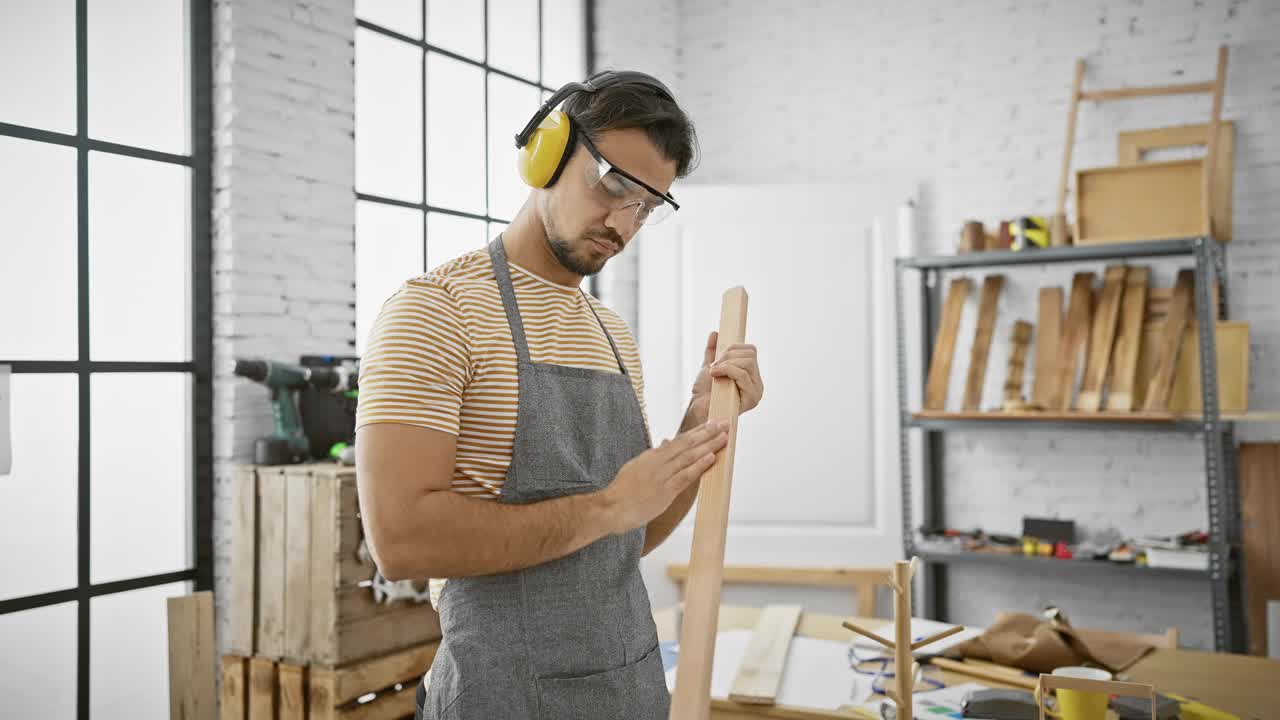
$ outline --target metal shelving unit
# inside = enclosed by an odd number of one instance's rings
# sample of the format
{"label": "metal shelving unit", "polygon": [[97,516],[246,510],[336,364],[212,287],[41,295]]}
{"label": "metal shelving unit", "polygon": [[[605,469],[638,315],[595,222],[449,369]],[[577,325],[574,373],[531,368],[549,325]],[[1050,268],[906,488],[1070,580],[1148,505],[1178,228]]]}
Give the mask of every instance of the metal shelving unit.
{"label": "metal shelving unit", "polygon": [[[974,563],[1004,566],[1014,571],[1039,572],[1068,568],[1076,572],[1122,573],[1134,577],[1171,577],[1210,584],[1215,650],[1242,651],[1245,635],[1236,549],[1239,545],[1239,506],[1233,422],[1220,418],[1214,332],[1204,332],[1217,319],[1226,319],[1228,295],[1223,246],[1211,237],[1191,237],[1148,242],[1062,247],[1031,251],[989,251],[957,255],[898,258],[895,273],[902,519],[905,556],[919,555],[926,565],[925,615],[945,621],[948,565]],[[910,269],[922,273],[921,294],[922,386],[926,379],[935,336],[943,276],[949,271],[1007,266],[1092,262],[1162,257],[1190,257],[1195,263],[1195,318],[1198,328],[1203,413],[1198,418],[1161,421],[1010,420],[954,418],[915,418],[909,405],[906,359],[905,275]],[[935,551],[915,545],[910,430],[923,432],[922,483],[923,524],[933,527],[943,527],[944,432],[1011,427],[1055,431],[1089,432],[1123,430],[1144,432],[1198,434],[1203,442],[1210,548],[1209,571],[1165,570],[1096,563]],[[1213,279],[1220,285],[1219,318],[1213,317],[1210,290]]]}

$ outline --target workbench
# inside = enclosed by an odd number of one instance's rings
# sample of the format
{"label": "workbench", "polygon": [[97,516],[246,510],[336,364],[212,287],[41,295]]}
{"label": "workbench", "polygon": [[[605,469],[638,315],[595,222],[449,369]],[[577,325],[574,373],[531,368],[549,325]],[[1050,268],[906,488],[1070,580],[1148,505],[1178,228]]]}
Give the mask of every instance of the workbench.
{"label": "workbench", "polygon": [[[1280,661],[1260,657],[1189,650],[1155,649],[1124,673],[1129,681],[1153,684],[1159,692],[1173,692],[1239,716],[1244,720],[1280,718]],[[715,720],[759,720],[763,718],[784,718],[788,720],[830,720],[867,717],[853,710],[827,711],[785,706],[750,706],[723,700],[713,700],[711,716]],[[883,619],[855,618],[806,612],[801,615],[797,635],[844,642],[851,640],[851,633],[840,625],[845,619],[867,626],[888,621]],[[760,613],[760,608],[721,605],[718,627],[720,631],[754,628]],[[676,610],[669,608],[654,613],[661,641],[678,640]],[[998,687],[1000,683],[983,681],[934,668],[926,672],[948,685],[975,682]]]}

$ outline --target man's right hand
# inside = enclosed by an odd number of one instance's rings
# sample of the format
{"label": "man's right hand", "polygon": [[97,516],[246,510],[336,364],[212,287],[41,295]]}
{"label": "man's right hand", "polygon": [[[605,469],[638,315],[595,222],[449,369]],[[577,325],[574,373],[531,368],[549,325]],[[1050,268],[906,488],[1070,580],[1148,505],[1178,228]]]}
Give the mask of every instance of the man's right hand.
{"label": "man's right hand", "polygon": [[604,511],[605,524],[610,534],[619,534],[644,526],[668,508],[676,497],[700,478],[715,463],[715,454],[727,445],[729,421],[710,422],[681,434],[672,440],[664,440],[659,446],[641,453],[623,466],[611,484],[598,494]]}

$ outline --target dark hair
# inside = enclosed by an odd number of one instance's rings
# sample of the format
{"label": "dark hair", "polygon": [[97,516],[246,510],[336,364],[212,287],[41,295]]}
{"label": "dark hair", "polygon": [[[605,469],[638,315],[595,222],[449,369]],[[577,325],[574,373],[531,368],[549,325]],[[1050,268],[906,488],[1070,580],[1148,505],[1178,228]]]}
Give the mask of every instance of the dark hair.
{"label": "dark hair", "polygon": [[633,83],[624,83],[607,87],[595,93],[577,93],[564,102],[563,110],[572,117],[578,128],[594,140],[601,133],[607,130],[637,128],[642,129],[666,158],[677,164],[677,177],[684,178],[697,166],[697,139],[692,121],[676,103],[659,94],[649,86]]}

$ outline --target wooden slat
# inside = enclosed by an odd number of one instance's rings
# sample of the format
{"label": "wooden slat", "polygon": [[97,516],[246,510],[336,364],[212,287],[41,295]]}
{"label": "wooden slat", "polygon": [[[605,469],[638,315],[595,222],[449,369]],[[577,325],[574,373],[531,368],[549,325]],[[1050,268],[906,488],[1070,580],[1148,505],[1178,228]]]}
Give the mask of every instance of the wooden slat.
{"label": "wooden slat", "polygon": [[914,418],[924,420],[996,420],[1016,422],[1055,421],[1106,422],[1171,422],[1181,417],[1176,413],[1167,411],[1161,412],[1115,412],[1109,411],[1085,412],[1066,410],[1029,410],[1025,411],[984,411],[970,412],[924,411],[913,413]]}
{"label": "wooden slat", "polygon": [[1213,92],[1214,83],[1210,82],[1184,84],[1099,90],[1088,91],[1080,93],[1080,99],[1087,101],[1098,101],[1187,94],[1200,94]]}
{"label": "wooden slat", "polygon": [[1092,288],[1094,277],[1093,272],[1077,272],[1073,277],[1069,308],[1068,309],[1058,378],[1051,396],[1058,401],[1056,409],[1069,410],[1072,406],[1077,369],[1080,357],[1087,354],[1090,334],[1092,307]]}
{"label": "wooden slat", "polygon": [[281,663],[277,666],[279,694],[279,703],[278,720],[306,720],[306,698],[304,678],[306,668],[300,665]]}
{"label": "wooden slat", "polygon": [[1147,288],[1150,270],[1146,267],[1131,266],[1127,269],[1109,385],[1106,403],[1107,410],[1128,411],[1135,407],[1133,391],[1140,345],[1142,341]]}
{"label": "wooden slat", "polygon": [[379,697],[366,704],[341,708],[335,712],[334,717],[338,720],[398,720],[414,714],[416,702],[416,689],[412,687],[406,687],[398,692],[379,693]]}
{"label": "wooden slat", "polygon": [[275,664],[271,659],[262,657],[254,657],[249,659],[249,687],[248,720],[275,720],[277,703],[277,676]]}
{"label": "wooden slat", "polygon": [[1040,288],[1039,297],[1038,324],[1035,330],[1035,343],[1036,365],[1033,381],[1031,403],[1042,408],[1060,407],[1061,399],[1054,394],[1060,372],[1062,335],[1063,291],[1058,287]]}
{"label": "wooden slat", "polygon": [[980,407],[985,379],[989,350],[996,320],[1000,292],[1003,286],[1004,276],[996,274],[987,276],[983,283],[979,311],[964,391],[962,409],[967,410],[976,410]]}
{"label": "wooden slat", "polygon": [[285,598],[284,657],[294,662],[304,664],[312,660],[310,634],[311,636],[313,586],[311,580],[312,555],[311,551],[312,483],[311,472],[307,464],[286,470],[285,547]]}
{"label": "wooden slat", "polygon": [[[1230,121],[1222,121],[1219,126],[1217,150],[1211,173],[1213,184],[1211,203],[1212,212],[1213,234],[1217,240],[1230,241],[1233,232],[1232,209],[1234,141],[1234,124]],[[1135,164],[1143,161],[1143,154],[1150,151],[1176,147],[1197,146],[1207,146],[1210,123],[1119,132],[1118,143],[1118,159],[1123,164]]]}
{"label": "wooden slat", "polygon": [[[699,488],[690,561],[691,570],[680,644],[681,654],[670,711],[672,720],[707,720],[710,710],[710,685],[721,588],[721,583],[740,401],[736,385],[730,380],[716,378],[713,382],[708,417],[710,421],[728,420],[728,445],[719,452],[712,468],[703,475]],[[745,289],[736,286],[725,292],[722,303],[717,356],[730,344],[745,342],[748,299]]]}
{"label": "wooden slat", "polygon": [[[1217,375],[1217,387],[1220,413],[1242,413],[1248,411],[1249,357],[1249,323],[1218,320],[1215,324],[1215,348]],[[1174,373],[1168,406],[1171,411],[1201,412],[1202,407],[1201,374],[1197,324],[1189,320],[1183,338],[1181,349]]]}
{"label": "wooden slat", "polygon": [[1189,270],[1183,270],[1178,273],[1175,285],[1174,298],[1167,317],[1156,357],[1156,367],[1146,392],[1144,410],[1167,410],[1171,392],[1173,375],[1178,356],[1182,338],[1188,318],[1194,286],[1194,273]]}
{"label": "wooden slat", "polygon": [[276,659],[283,657],[285,641],[285,548],[286,542],[285,509],[287,497],[284,472],[279,467],[258,467],[259,491],[258,546],[259,564],[258,583],[258,622],[256,646],[260,655]]}
{"label": "wooden slat", "polygon": [[1204,158],[1094,168],[1077,171],[1076,222],[1076,244],[1126,243],[1138,241],[1197,236],[1203,234],[1204,207],[1201,190],[1205,165]]}
{"label": "wooden slat", "polygon": [[309,720],[335,720],[337,673],[332,667],[314,665],[309,669],[308,680],[308,696]]}
{"label": "wooden slat", "polygon": [[335,666],[340,661],[337,637],[337,582],[335,566],[339,556],[337,501],[339,483],[329,474],[316,472],[310,478],[312,507],[311,538],[311,629],[310,633],[312,661]]}
{"label": "wooden slat", "polygon": [[416,684],[430,667],[439,648],[439,642],[432,642],[375,659],[336,669],[332,704],[341,705],[354,700],[368,692],[393,686],[398,683]]}
{"label": "wooden slat", "polygon": [[246,658],[237,655],[227,654],[222,657],[221,670],[219,713],[220,720],[246,720],[248,699],[247,684],[248,662]]}
{"label": "wooden slat", "polygon": [[1241,445],[1239,455],[1240,465],[1241,529],[1247,616],[1249,632],[1248,652],[1255,655],[1267,655],[1267,600],[1280,601],[1280,524],[1277,520],[1280,516],[1280,443],[1248,443]]}
{"label": "wooden slat", "polygon": [[214,612],[212,591],[201,591],[190,595],[167,598],[167,609],[170,717],[174,720],[214,720],[218,702],[216,687],[217,659],[214,632]]}
{"label": "wooden slat", "polygon": [[1106,267],[1101,295],[1092,325],[1088,357],[1077,409],[1090,412],[1100,410],[1102,401],[1102,392],[1110,361],[1123,292],[1125,287],[1126,269],[1122,264]]}
{"label": "wooden slat", "polygon": [[[861,617],[874,615],[875,587],[884,584],[885,573],[883,568],[822,568],[726,565],[723,569],[722,582],[726,584],[757,584],[853,588],[855,595],[857,612]],[[672,563],[667,566],[667,577],[678,583],[682,583],[688,578],[688,565]]]}
{"label": "wooden slat", "polygon": [[957,332],[966,299],[971,289],[972,283],[968,278],[956,278],[951,281],[936,336],[927,381],[924,405],[927,409],[941,410],[945,408]]}
{"label": "wooden slat", "polygon": [[1019,670],[1012,668],[1005,670],[993,668],[987,665],[981,665],[965,661],[961,661],[940,657],[930,659],[931,664],[942,669],[980,679],[1013,685],[1030,690],[1035,688],[1035,680],[1023,675]]}
{"label": "wooden slat", "polygon": [[376,604],[369,588],[350,587],[337,590],[337,653],[343,665],[385,654],[439,639],[441,635],[438,615],[428,602],[397,601],[389,604]]}
{"label": "wooden slat", "polygon": [[1026,403],[1023,394],[1023,379],[1027,353],[1032,337],[1032,325],[1020,320],[1015,322],[1011,332],[1010,345],[1010,353],[1007,365],[1006,379],[1003,389],[1002,409],[1022,409]]}
{"label": "wooden slat", "polygon": [[729,699],[740,703],[770,705],[775,704],[789,648],[801,615],[801,605],[769,605],[764,608],[730,690]]}
{"label": "wooden slat", "polygon": [[1056,214],[1065,216],[1066,210],[1066,201],[1074,140],[1078,107],[1081,96],[1081,89],[1085,67],[1084,59],[1078,59],[1075,65],[1072,88],[1069,105],[1065,144],[1056,209]]}
{"label": "wooden slat", "polygon": [[237,466],[232,479],[231,547],[230,570],[230,590],[227,603],[229,630],[226,642],[230,652],[245,656],[253,655],[255,649],[254,643],[256,616],[257,546],[257,533],[256,518],[258,498],[257,474],[253,466]]}

